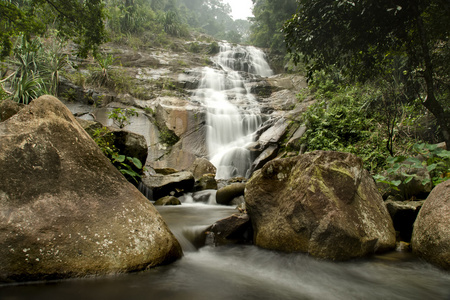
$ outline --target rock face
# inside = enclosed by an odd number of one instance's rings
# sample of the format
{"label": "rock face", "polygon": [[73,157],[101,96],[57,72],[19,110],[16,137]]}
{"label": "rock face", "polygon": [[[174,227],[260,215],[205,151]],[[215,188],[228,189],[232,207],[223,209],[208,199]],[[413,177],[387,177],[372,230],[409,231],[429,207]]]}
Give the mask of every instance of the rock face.
{"label": "rock face", "polygon": [[0,266],[0,282],[54,279],[139,270],[173,261],[182,256],[181,247],[156,210],[146,198],[114,168],[95,143],[76,121],[67,108],[55,97],[43,96],[0,125]]}
{"label": "rock face", "polygon": [[147,144],[145,138],[141,135],[131,132],[123,130],[113,130],[114,140],[114,144],[118,150],[119,153],[131,157],[135,157],[139,159],[144,165],[148,155],[148,151]]}
{"label": "rock face", "polygon": [[426,200],[415,221],[411,243],[412,248],[414,253],[426,260],[446,270],[450,270],[450,179],[436,186],[432,191]]}
{"label": "rock face", "polygon": [[310,153],[291,158],[274,160],[266,164],[261,170],[256,172],[247,184],[245,193],[246,205],[255,232],[254,243],[264,248],[289,252],[307,252],[316,257],[337,260],[344,260],[356,257],[361,257],[379,251],[387,250],[395,247],[395,233],[391,219],[372,178],[362,166],[362,161],[355,156],[347,153],[315,151]]}
{"label": "rock face", "polygon": [[388,200],[384,202],[393,221],[394,228],[399,234],[399,238],[403,241],[410,242],[413,229],[413,225],[421,208],[423,205],[424,201],[396,201]]}

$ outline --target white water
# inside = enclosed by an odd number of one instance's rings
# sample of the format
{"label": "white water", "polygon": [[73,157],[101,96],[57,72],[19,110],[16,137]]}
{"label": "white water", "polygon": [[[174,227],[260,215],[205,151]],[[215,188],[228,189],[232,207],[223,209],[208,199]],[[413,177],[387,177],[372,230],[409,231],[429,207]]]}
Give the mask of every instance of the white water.
{"label": "white water", "polygon": [[217,168],[216,178],[223,179],[240,176],[245,177],[252,162],[249,150],[245,147],[253,141],[253,133],[257,130],[261,123],[260,111],[256,99],[250,92],[243,75],[252,76],[245,73],[263,76],[269,76],[273,74],[261,51],[253,47],[233,46],[227,43],[223,43],[219,54],[215,58],[216,68],[205,67],[200,85],[195,95],[207,109],[207,143],[210,160]]}
{"label": "white water", "polygon": [[157,207],[161,214],[183,246],[184,257],[175,263],[142,272],[112,276],[19,285],[0,285],[0,299],[28,300],[79,299],[94,300],[105,299],[112,300],[133,299],[166,300],[296,300],[300,299],[313,300],[333,299],[352,300],[383,300],[421,300],[425,299],[442,300],[450,300],[450,274],[421,261],[409,254],[395,252],[381,256],[345,262],[332,262],[315,259],[305,254],[299,253],[289,254],[266,250],[253,246],[233,245],[216,247],[208,246],[198,249],[195,244],[198,236],[212,223],[235,212],[232,207],[194,203],[184,203],[180,206],[170,207]]}

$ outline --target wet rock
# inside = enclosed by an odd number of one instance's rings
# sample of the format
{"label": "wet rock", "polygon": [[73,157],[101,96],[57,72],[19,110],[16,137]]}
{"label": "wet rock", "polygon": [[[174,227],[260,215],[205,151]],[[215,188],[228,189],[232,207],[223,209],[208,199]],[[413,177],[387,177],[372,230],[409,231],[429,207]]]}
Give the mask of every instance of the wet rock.
{"label": "wet rock", "polygon": [[233,200],[235,198],[244,195],[245,185],[247,184],[243,183],[234,183],[232,184],[221,188],[217,191],[216,198],[216,202],[219,204],[226,205],[230,204]]}
{"label": "wet rock", "polygon": [[259,169],[265,164],[269,161],[277,157],[279,147],[277,146],[279,145],[273,144],[275,145],[270,145],[254,160],[250,169],[250,174],[253,174],[253,172]]}
{"label": "wet rock", "polygon": [[24,106],[23,104],[18,104],[18,103],[11,100],[4,100],[0,102],[0,122],[3,122],[10,118],[19,112]]}
{"label": "wet rock", "polygon": [[182,256],[181,247],[151,203],[130,183],[122,175],[109,161],[64,105],[54,97],[44,96],[35,100],[14,117],[0,124],[0,211],[0,282],[41,280],[136,271],[173,261]]}
{"label": "wet rock", "polygon": [[161,198],[156,201],[155,201],[154,205],[156,206],[160,206],[181,205],[181,203],[179,199],[173,196],[166,196]]}
{"label": "wet rock", "polygon": [[198,191],[194,193],[193,192],[192,198],[194,202],[200,202],[210,204],[215,204],[215,196],[217,191],[215,190],[201,190],[203,191]]}
{"label": "wet rock", "polygon": [[392,219],[395,230],[399,233],[400,240],[410,242],[413,229],[413,225],[420,210],[423,205],[424,201],[397,201],[387,200],[385,204]]}
{"label": "wet rock", "polygon": [[114,145],[117,149],[119,153],[130,157],[134,157],[139,159],[144,165],[146,161],[148,154],[148,150],[147,143],[145,137],[139,134],[124,130],[113,130],[114,141]]}
{"label": "wet rock", "polygon": [[209,190],[214,189],[212,190],[217,190],[218,187],[216,179],[214,174],[205,174],[195,182],[195,189],[196,191]]}
{"label": "wet rock", "polygon": [[450,179],[434,187],[426,200],[415,222],[411,242],[413,252],[425,260],[447,270],[450,270]]}
{"label": "wet rock", "polygon": [[279,159],[268,162],[262,169],[256,172],[246,185],[245,197],[247,210],[255,232],[254,243],[263,248],[290,252],[306,252],[316,257],[334,260],[345,260],[395,248],[395,232],[388,212],[370,174],[363,168],[361,159],[349,153],[315,151],[292,158]]}
{"label": "wet rock", "polygon": [[249,216],[246,214],[234,214],[231,216],[223,219],[216,222],[209,228],[206,231],[213,235],[214,245],[240,244],[252,244],[253,232]]}
{"label": "wet rock", "polygon": [[307,128],[304,126],[300,126],[294,133],[293,135],[286,144],[286,147],[295,149],[299,150],[301,145],[299,143],[300,140],[303,136],[306,131]]}
{"label": "wet rock", "polygon": [[216,172],[216,168],[210,161],[205,158],[197,158],[189,169],[193,174],[196,179],[200,179],[202,177],[206,174],[215,174]]}
{"label": "wet rock", "polygon": [[165,175],[170,175],[176,173],[180,172],[179,171],[173,168],[155,168],[154,170],[156,174]]}
{"label": "wet rock", "polygon": [[142,183],[153,191],[153,195],[155,201],[165,196],[180,196],[184,193],[192,191],[194,186],[195,181],[193,175],[189,172],[184,171],[166,175],[158,174],[152,175],[148,175],[142,178]]}
{"label": "wet rock", "polygon": [[284,118],[280,118],[274,125],[269,128],[263,133],[261,135],[258,140],[258,141],[262,146],[264,149],[267,145],[271,144],[275,144],[279,142],[283,137],[288,127],[288,124]]}

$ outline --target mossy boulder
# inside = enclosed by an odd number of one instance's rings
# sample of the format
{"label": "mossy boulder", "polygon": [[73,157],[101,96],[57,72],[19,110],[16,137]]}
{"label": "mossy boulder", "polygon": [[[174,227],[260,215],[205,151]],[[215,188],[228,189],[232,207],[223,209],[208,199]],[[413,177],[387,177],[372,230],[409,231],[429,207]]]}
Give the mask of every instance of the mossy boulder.
{"label": "mossy boulder", "polygon": [[166,196],[162,198],[161,198],[156,201],[155,201],[154,205],[157,206],[164,206],[177,205],[181,205],[181,203],[179,199],[173,196]]}
{"label": "mossy boulder", "polygon": [[74,118],[68,109],[57,99],[51,96],[44,96],[37,99],[8,120],[0,124],[0,282],[42,280],[136,271],[171,262],[181,257],[182,253],[180,245],[152,204],[115,168]]}
{"label": "mossy boulder", "polygon": [[450,179],[434,187],[429,195],[419,213],[415,222],[412,237],[411,244],[413,252],[423,259],[432,263],[446,270],[450,270]]}
{"label": "mossy boulder", "polygon": [[245,196],[247,211],[251,219],[254,232],[254,243],[260,247],[288,252],[306,252],[316,257],[334,260],[345,260],[395,248],[395,231],[389,214],[370,174],[363,168],[361,159],[349,153],[315,151],[306,154],[290,158],[273,160],[256,172],[246,185]]}
{"label": "mossy boulder", "polygon": [[229,204],[236,198],[244,195],[245,187],[245,183],[234,183],[230,185],[228,185],[219,189],[216,194],[216,201],[218,204],[227,205]]}

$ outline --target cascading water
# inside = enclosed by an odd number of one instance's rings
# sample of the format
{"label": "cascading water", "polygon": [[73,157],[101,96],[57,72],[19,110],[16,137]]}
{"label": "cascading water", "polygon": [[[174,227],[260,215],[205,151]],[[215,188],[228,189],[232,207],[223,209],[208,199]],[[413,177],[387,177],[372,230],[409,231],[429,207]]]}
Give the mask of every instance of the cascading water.
{"label": "cascading water", "polygon": [[246,146],[253,141],[253,134],[261,124],[260,110],[256,100],[245,83],[249,82],[243,76],[249,77],[254,75],[265,76],[271,76],[273,73],[265,59],[262,51],[253,47],[234,46],[222,42],[220,52],[215,60],[217,68],[205,67],[200,85],[195,94],[207,109],[207,143],[210,159],[217,169],[216,177],[220,179],[241,176],[245,177],[252,163],[250,152]]}

